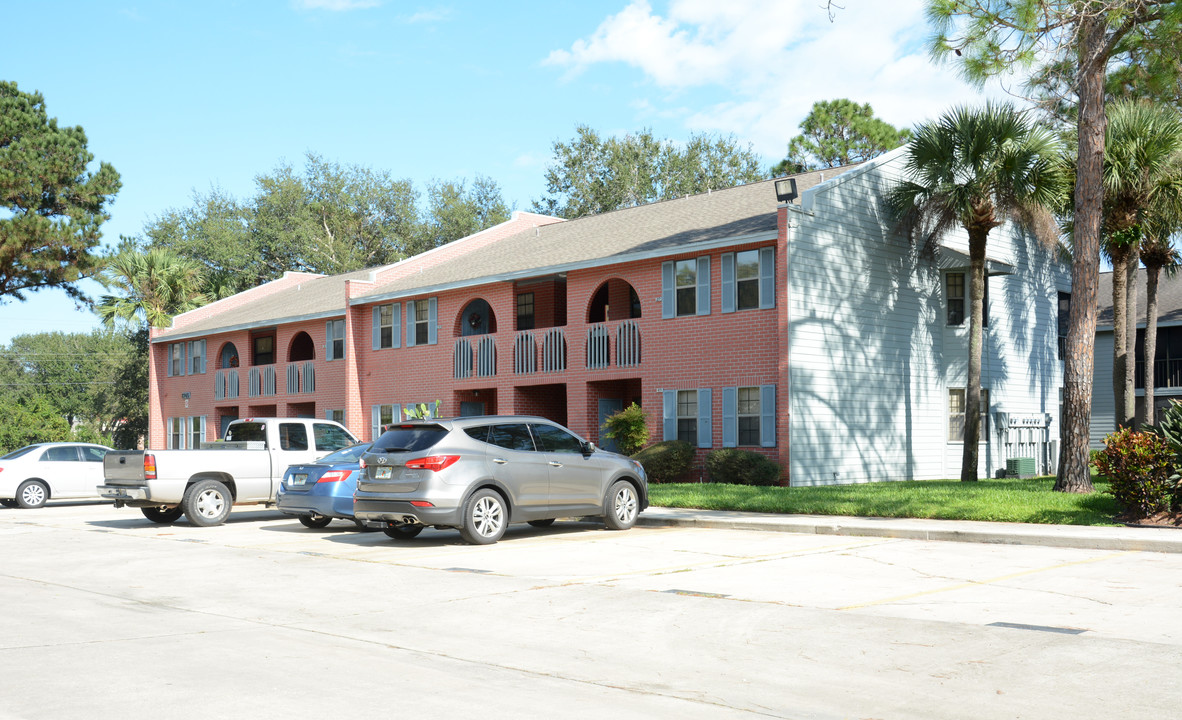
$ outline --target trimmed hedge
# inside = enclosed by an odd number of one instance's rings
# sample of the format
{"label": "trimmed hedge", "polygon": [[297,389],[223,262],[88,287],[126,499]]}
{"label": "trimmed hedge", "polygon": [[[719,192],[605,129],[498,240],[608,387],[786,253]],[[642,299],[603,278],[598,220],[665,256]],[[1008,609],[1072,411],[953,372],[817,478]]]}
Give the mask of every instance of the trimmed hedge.
{"label": "trimmed hedge", "polygon": [[725,448],[709,452],[706,456],[706,465],[711,481],[721,483],[761,486],[771,486],[777,484],[782,468],[764,454],[736,448]]}
{"label": "trimmed hedge", "polygon": [[691,443],[673,440],[655,443],[631,456],[643,465],[649,481],[654,483],[671,482],[683,477],[690,469],[693,460],[695,448]]}

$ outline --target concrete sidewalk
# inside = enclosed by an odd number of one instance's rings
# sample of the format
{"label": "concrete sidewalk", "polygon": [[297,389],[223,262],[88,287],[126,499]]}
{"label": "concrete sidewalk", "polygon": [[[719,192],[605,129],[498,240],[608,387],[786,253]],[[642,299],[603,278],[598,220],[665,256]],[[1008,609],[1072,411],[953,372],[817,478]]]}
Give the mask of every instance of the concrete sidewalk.
{"label": "concrete sidewalk", "polygon": [[1125,550],[1182,553],[1182,529],[1151,527],[1106,527],[919,519],[808,515],[790,515],[650,507],[639,516],[638,524],[650,526],[681,526],[786,532],[827,535],[889,537],[905,539],[1048,546],[1104,550]]}

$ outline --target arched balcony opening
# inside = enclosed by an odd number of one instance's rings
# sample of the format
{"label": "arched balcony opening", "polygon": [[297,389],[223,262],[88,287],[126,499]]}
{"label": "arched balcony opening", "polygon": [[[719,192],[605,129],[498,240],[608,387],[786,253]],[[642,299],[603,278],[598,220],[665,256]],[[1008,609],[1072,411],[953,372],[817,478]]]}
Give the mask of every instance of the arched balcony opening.
{"label": "arched balcony opening", "polygon": [[308,333],[301,331],[296,334],[292,339],[289,346],[288,355],[288,362],[306,361],[315,359],[315,346],[312,339]]}

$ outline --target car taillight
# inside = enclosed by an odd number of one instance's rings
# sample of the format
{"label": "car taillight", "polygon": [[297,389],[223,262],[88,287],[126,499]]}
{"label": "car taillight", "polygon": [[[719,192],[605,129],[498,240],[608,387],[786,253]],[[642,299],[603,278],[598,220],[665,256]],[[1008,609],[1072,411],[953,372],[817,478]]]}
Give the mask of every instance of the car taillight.
{"label": "car taillight", "polygon": [[433,503],[428,501],[424,501],[418,500],[420,501],[410,501],[410,504],[415,507],[434,507]]}
{"label": "car taillight", "polygon": [[360,468],[364,470],[367,466],[367,464],[364,459],[364,458],[359,459],[359,464]]}
{"label": "car taillight", "polygon": [[327,483],[344,481],[351,474],[350,471],[328,471],[318,479],[316,483]]}
{"label": "car taillight", "polygon": [[157,479],[156,462],[153,454],[145,454],[143,463],[144,469],[144,476],[146,480],[150,480]]}
{"label": "car taillight", "polygon": [[461,458],[457,455],[443,455],[439,456],[430,456],[405,462],[405,467],[411,469],[426,469],[436,473],[449,467]]}

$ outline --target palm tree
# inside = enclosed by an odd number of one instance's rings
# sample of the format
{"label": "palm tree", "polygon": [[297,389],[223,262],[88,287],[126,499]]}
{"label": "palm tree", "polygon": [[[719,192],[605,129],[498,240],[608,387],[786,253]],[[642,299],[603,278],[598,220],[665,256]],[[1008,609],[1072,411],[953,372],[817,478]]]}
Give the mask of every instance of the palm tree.
{"label": "palm tree", "polygon": [[134,323],[143,322],[155,327],[167,327],[173,315],[199,307],[208,301],[203,289],[206,284],[204,267],[197,262],[163,249],[152,249],[142,252],[126,249],[111,259],[97,278],[107,289],[114,287],[123,291],[123,296],[103,295],[96,307],[96,311],[106,326],[114,326],[118,320]]}
{"label": "palm tree", "polygon": [[904,180],[888,192],[888,204],[894,214],[909,230],[912,237],[932,246],[955,227],[963,227],[968,234],[970,263],[969,294],[970,306],[969,351],[966,391],[964,450],[960,480],[977,481],[980,428],[981,362],[986,246],[990,231],[1010,219],[1016,220],[1049,245],[1056,243],[1059,235],[1050,211],[1058,202],[1064,187],[1058,140],[1052,133],[1009,104],[988,103],[984,108],[955,107],[936,122],[918,126],[905,154]]}
{"label": "palm tree", "polygon": [[1109,122],[1106,134],[1103,173],[1105,195],[1102,214],[1103,248],[1113,266],[1113,308],[1114,342],[1113,382],[1118,426],[1130,426],[1134,421],[1135,404],[1133,349],[1136,324],[1136,283],[1130,281],[1135,278],[1141,251],[1142,225],[1153,207],[1169,202],[1182,151],[1182,124],[1177,111],[1166,106],[1131,100],[1114,102],[1108,112]]}

